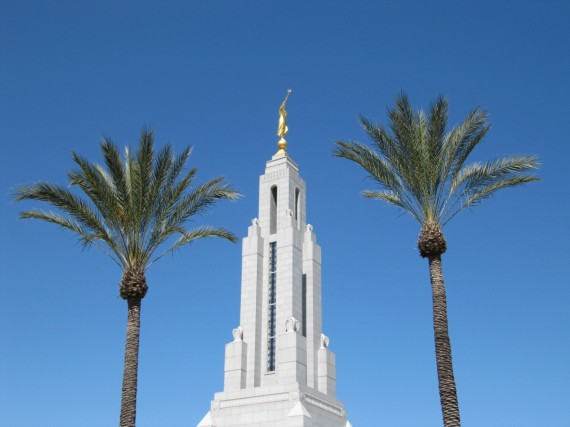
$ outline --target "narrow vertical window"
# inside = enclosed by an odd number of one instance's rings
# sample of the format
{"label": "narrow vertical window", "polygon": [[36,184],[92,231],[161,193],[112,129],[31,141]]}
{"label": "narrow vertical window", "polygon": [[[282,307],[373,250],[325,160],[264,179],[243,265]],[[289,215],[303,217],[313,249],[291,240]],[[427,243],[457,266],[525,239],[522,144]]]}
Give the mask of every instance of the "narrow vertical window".
{"label": "narrow vertical window", "polygon": [[300,210],[300,190],[297,188],[295,191],[295,196],[294,215],[295,220],[298,223],[300,215],[299,208]]}
{"label": "narrow vertical window", "polygon": [[307,285],[306,274],[303,274],[302,277],[302,334],[305,338],[307,335]]}
{"label": "narrow vertical window", "polygon": [[277,186],[272,186],[271,189],[270,212],[270,234],[274,234],[276,233],[277,223],[277,198],[278,194],[277,190]]}
{"label": "narrow vertical window", "polygon": [[276,278],[277,259],[276,242],[271,242],[269,249],[269,284],[268,291],[268,325],[267,332],[268,336],[267,359],[267,371],[271,372],[275,371],[276,336]]}

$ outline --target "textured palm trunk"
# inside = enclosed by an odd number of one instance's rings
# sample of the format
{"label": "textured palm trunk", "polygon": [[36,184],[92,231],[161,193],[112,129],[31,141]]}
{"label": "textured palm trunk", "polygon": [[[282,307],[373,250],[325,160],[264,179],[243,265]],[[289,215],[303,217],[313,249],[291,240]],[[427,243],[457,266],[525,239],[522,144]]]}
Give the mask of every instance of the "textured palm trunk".
{"label": "textured palm trunk", "polygon": [[140,333],[140,316],[141,298],[128,298],[128,313],[125,356],[123,381],[122,390],[121,411],[120,418],[120,427],[135,427],[137,386],[138,362],[139,341]]}
{"label": "textured palm trunk", "polygon": [[440,398],[443,416],[444,427],[460,427],[460,418],[455,381],[453,371],[451,349],[448,328],[446,295],[441,262],[441,255],[429,257],[430,278],[432,287],[434,332],[438,378]]}

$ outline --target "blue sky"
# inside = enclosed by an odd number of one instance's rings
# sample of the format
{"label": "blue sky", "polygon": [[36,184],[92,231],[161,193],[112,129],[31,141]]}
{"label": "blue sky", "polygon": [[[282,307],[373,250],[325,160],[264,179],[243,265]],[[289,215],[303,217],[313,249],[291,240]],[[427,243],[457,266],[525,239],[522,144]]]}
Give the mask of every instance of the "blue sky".
{"label": "blue sky", "polygon": [[[45,180],[65,185],[73,151],[100,162],[99,141],[108,135],[120,146],[135,145],[142,126],[154,128],[157,144],[172,143],[179,153],[188,144],[195,146],[191,164],[199,167],[199,181],[223,175],[245,195],[239,202],[221,204],[196,223],[226,226],[242,237],[257,212],[258,178],[276,148],[277,110],[288,88],[294,89],[288,104],[290,153],[308,184],[308,217],[323,249],[324,330],[337,357],[337,390],[354,426],[428,427],[441,425],[434,352],[428,267],[415,248],[419,225],[390,207],[360,198],[359,191],[374,186],[356,166],[330,155],[335,140],[367,140],[357,121],[358,112],[386,124],[385,113],[400,90],[407,91],[415,106],[426,108],[439,93],[449,97],[451,123],[459,123],[477,104],[489,112],[492,130],[472,157],[474,161],[512,154],[537,154],[541,160],[541,182],[505,192],[454,219],[445,229],[449,248],[442,261],[448,292],[450,332],[463,426],[470,427],[566,427],[570,425],[570,208],[569,197],[570,119],[570,7],[567,1],[289,1],[30,1],[0,0],[0,175],[3,201],[0,205],[0,425],[10,427],[86,427],[118,424],[127,305],[118,296],[119,269],[95,248],[84,252],[71,235],[45,223],[17,220],[18,211],[36,204],[15,204],[10,200],[15,186]],[[221,241],[203,241],[162,260],[148,271],[149,292],[143,303],[137,426],[195,426],[207,411],[214,392],[222,390],[224,345],[239,322],[241,247]]]}

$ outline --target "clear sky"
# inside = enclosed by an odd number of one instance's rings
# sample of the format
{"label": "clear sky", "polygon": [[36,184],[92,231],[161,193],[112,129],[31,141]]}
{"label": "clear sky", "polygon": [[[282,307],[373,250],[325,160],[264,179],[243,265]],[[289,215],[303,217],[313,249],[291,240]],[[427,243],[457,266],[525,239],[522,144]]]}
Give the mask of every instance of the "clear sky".
{"label": "clear sky", "polygon": [[[428,267],[415,248],[420,225],[393,208],[361,198],[360,191],[374,186],[354,164],[330,156],[335,139],[367,141],[357,121],[358,112],[386,124],[385,112],[400,90],[406,90],[415,106],[426,108],[439,93],[449,97],[451,123],[459,123],[477,104],[489,112],[493,129],[471,159],[482,160],[510,154],[537,154],[541,160],[541,182],[507,191],[454,219],[445,230],[449,248],[442,260],[448,293],[450,331],[463,427],[570,427],[570,140],[570,3],[566,1],[259,1],[54,1],[0,0],[0,171],[2,199],[0,206],[0,427],[98,427],[118,424],[127,304],[117,296],[121,270],[94,248],[84,252],[71,235],[46,223],[17,220],[18,211],[39,204],[12,204],[14,186],[45,180],[66,185],[73,150],[99,163],[101,136],[108,135],[120,146],[135,145],[143,125],[154,128],[157,145],[171,142],[179,153],[189,143],[195,148],[191,163],[199,167],[198,181],[223,175],[245,195],[238,203],[222,203],[196,223],[225,226],[244,237],[258,206],[258,178],[276,148],[277,110],[288,88],[294,90],[288,102],[289,152],[307,183],[308,222],[312,224],[323,250],[324,330],[337,357],[337,390],[355,427],[435,427],[441,425],[434,352]],[[148,271],[149,292],[143,303],[137,423],[138,427],[195,426],[207,411],[214,392],[222,390],[224,346],[239,323],[241,247],[222,241],[201,241],[163,260]]]}

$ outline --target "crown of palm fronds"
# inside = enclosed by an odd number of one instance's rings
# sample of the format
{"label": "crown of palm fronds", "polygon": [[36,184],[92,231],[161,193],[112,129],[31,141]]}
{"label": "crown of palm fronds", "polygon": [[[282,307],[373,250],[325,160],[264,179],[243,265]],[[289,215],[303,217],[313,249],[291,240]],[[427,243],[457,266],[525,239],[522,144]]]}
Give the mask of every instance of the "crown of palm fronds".
{"label": "crown of palm fronds", "polygon": [[406,93],[396,97],[395,106],[387,111],[391,126],[389,131],[379,124],[374,124],[364,116],[360,116],[361,124],[373,142],[373,147],[354,141],[337,141],[333,155],[355,161],[381,186],[379,190],[367,190],[362,193],[365,197],[383,200],[409,213],[420,223],[433,222],[443,226],[463,209],[475,205],[503,188],[512,187],[540,179],[528,171],[538,168],[538,159],[534,156],[518,156],[498,159],[484,163],[465,164],[469,155],[489,130],[487,114],[475,107],[461,125],[453,127],[450,132],[446,132],[448,107],[447,99],[440,97],[433,103],[427,116],[423,111],[413,111]]}
{"label": "crown of palm fronds", "polygon": [[[196,187],[192,187],[197,169],[193,168],[185,171],[185,165],[191,154],[191,147],[187,147],[179,156],[175,156],[170,145],[165,146],[155,157],[153,131],[144,129],[141,133],[138,151],[133,155],[127,146],[123,160],[115,145],[106,137],[101,144],[105,167],[87,161],[76,153],[71,155],[78,168],[68,173],[70,185],[79,187],[87,197],[83,198],[72,192],[70,188],[43,182],[18,188],[15,194],[15,200],[39,200],[57,208],[58,212],[30,210],[21,213],[20,218],[34,218],[51,222],[76,233],[85,246],[94,245],[105,252],[122,268],[132,267],[145,268],[164,255],[199,238],[214,236],[236,241],[235,235],[224,229],[206,226],[188,230],[183,226],[193,216],[201,213],[218,200],[223,199],[235,200],[240,195],[219,177]],[[156,256],[157,249],[166,243],[167,248]]]}

